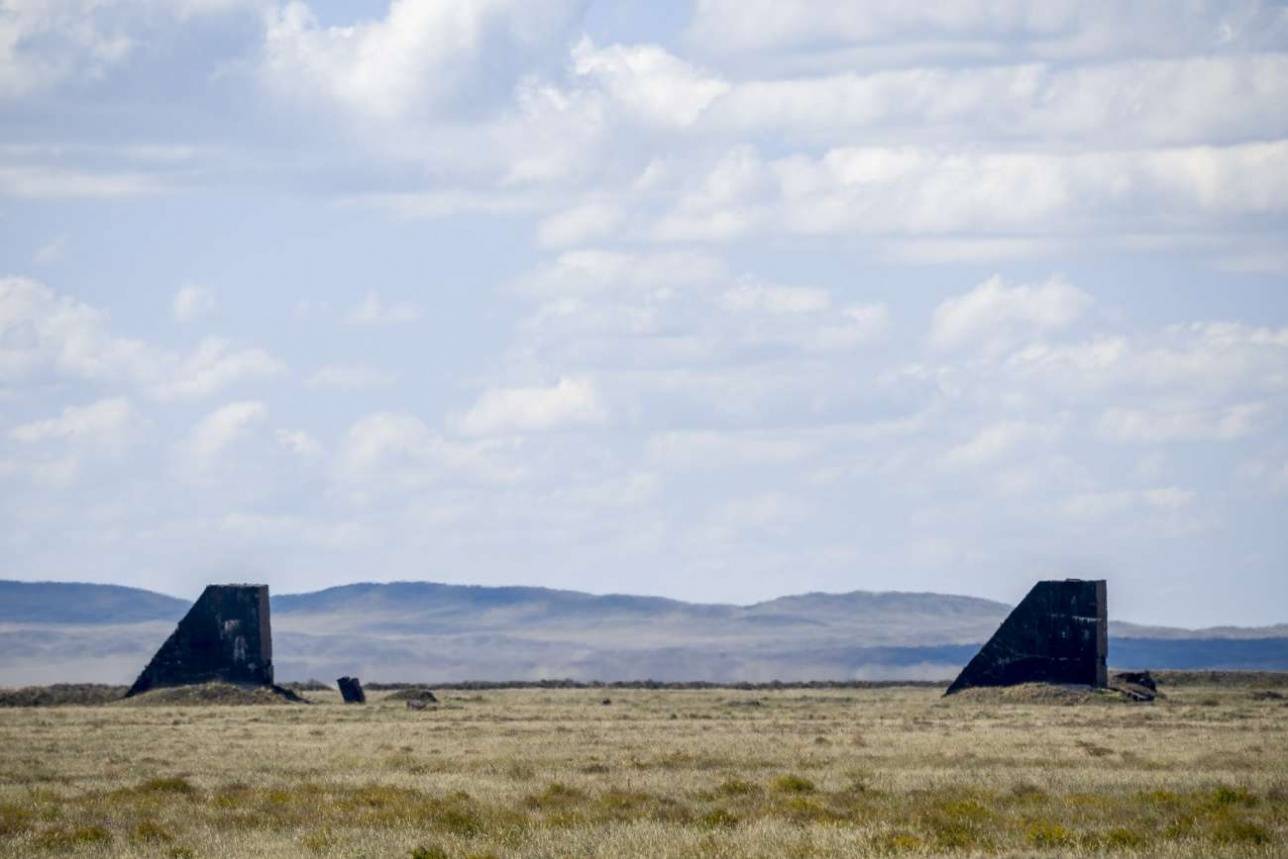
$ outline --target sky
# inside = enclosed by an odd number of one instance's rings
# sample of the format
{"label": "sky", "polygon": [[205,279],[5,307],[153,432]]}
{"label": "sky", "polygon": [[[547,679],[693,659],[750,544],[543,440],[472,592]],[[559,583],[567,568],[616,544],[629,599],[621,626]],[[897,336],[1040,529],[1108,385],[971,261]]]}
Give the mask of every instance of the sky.
{"label": "sky", "polygon": [[374,579],[518,584],[744,603],[805,591],[898,590],[964,593],[1017,602],[1037,578],[1107,578],[1113,617],[1186,626],[1288,622],[1288,6],[1281,2],[956,0],[944,3],[723,0],[639,4],[615,0],[0,0],[0,578],[115,582],[191,597],[208,581],[262,581],[281,593]]}

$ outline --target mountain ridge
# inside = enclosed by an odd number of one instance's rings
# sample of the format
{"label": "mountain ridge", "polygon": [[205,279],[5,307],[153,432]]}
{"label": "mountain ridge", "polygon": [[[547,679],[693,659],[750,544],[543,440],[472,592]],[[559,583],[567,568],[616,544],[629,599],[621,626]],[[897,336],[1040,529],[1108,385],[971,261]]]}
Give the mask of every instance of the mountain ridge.
{"label": "mountain ridge", "polygon": [[[318,613],[356,605],[355,595],[407,596],[409,591],[429,592],[439,596],[490,595],[490,599],[470,601],[511,605],[533,597],[556,598],[568,604],[623,607],[683,609],[702,613],[723,611],[756,614],[773,607],[797,607],[807,601],[835,609],[875,608],[881,603],[921,601],[928,604],[1010,611],[1010,604],[972,595],[919,591],[875,591],[858,589],[844,592],[808,591],[745,604],[692,602],[668,597],[619,593],[598,594],[570,589],[517,585],[473,585],[420,580],[398,580],[387,582],[361,581],[308,591],[272,594],[274,614]],[[55,623],[124,623],[180,617],[192,602],[162,592],[130,586],[89,582],[35,581],[0,579],[0,622]],[[1133,633],[1148,637],[1175,636],[1213,638],[1274,637],[1288,634],[1288,623],[1259,626],[1224,625],[1190,628],[1110,620],[1123,633]],[[71,605],[59,615],[50,603],[51,591],[64,591],[56,595]],[[100,595],[94,608],[76,603],[74,599],[93,592]],[[139,606],[128,605],[137,599]]]}
{"label": "mountain ridge", "polygon": [[[369,680],[397,681],[510,680],[551,678],[740,681],[835,679],[949,679],[1010,612],[1010,605],[978,597],[900,591],[794,594],[750,604],[690,603],[663,597],[604,594],[526,586],[495,587],[419,581],[357,583],[272,597],[275,663],[280,680],[355,674]],[[155,592],[108,584],[0,581],[0,684],[87,680],[130,681],[190,606],[187,601]],[[1288,669],[1288,626],[1191,630],[1110,621],[1111,663],[1123,667]]]}

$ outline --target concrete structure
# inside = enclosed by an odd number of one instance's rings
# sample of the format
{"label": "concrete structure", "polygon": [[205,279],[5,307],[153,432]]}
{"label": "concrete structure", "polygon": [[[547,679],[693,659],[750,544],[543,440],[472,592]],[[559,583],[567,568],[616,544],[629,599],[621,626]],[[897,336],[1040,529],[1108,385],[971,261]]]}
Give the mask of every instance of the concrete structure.
{"label": "concrete structure", "polygon": [[1107,686],[1107,663],[1108,637],[1106,581],[1063,580],[1038,582],[948,688],[947,695],[974,686],[1004,686],[1032,682],[1076,684],[1100,687]]}
{"label": "concrete structure", "polygon": [[273,674],[269,595],[267,585],[209,585],[132,685],[126,697],[158,687],[197,684],[215,681],[272,686]]}
{"label": "concrete structure", "polygon": [[365,703],[365,693],[358,678],[346,676],[337,679],[337,683],[343,699],[345,703],[356,703],[360,704]]}

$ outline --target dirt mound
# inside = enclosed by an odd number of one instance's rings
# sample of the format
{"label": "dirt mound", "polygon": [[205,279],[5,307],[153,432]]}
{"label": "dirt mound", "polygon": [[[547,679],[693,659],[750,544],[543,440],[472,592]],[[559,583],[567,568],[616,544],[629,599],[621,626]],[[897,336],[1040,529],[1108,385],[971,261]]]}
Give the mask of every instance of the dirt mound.
{"label": "dirt mound", "polygon": [[400,689],[386,696],[386,700],[397,701],[417,701],[425,703],[438,703],[438,699],[433,691],[424,687],[414,687],[412,688]]}
{"label": "dirt mound", "polygon": [[1084,685],[1027,683],[1012,686],[996,687],[975,687],[964,689],[949,696],[945,700],[985,703],[1074,705],[1093,703],[1115,703],[1132,700],[1129,696],[1116,689],[1102,689]]}
{"label": "dirt mound", "polygon": [[100,684],[54,684],[47,686],[35,686],[12,689],[0,689],[0,707],[46,707],[69,706],[97,706],[121,699],[129,687]]}
{"label": "dirt mound", "polygon": [[203,684],[157,688],[124,700],[121,704],[127,706],[208,706],[271,705],[301,703],[308,702],[288,689],[277,686],[243,685],[217,682]]}

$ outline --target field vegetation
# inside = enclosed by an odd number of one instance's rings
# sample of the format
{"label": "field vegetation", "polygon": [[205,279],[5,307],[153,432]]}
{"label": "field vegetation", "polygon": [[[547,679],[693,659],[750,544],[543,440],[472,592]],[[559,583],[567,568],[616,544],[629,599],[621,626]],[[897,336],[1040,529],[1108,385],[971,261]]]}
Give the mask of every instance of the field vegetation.
{"label": "field vegetation", "polygon": [[507,857],[1145,856],[1186,857],[1267,857],[1288,855],[1288,697],[1281,678],[1269,675],[1237,686],[1178,682],[1161,688],[1168,697],[1149,705],[1109,698],[942,697],[930,688],[729,690],[585,689],[438,690],[439,705],[415,711],[377,691],[366,706],[343,706],[336,692],[307,692],[314,705],[186,705],[175,703],[0,708],[0,856],[226,857],[230,856]]}

